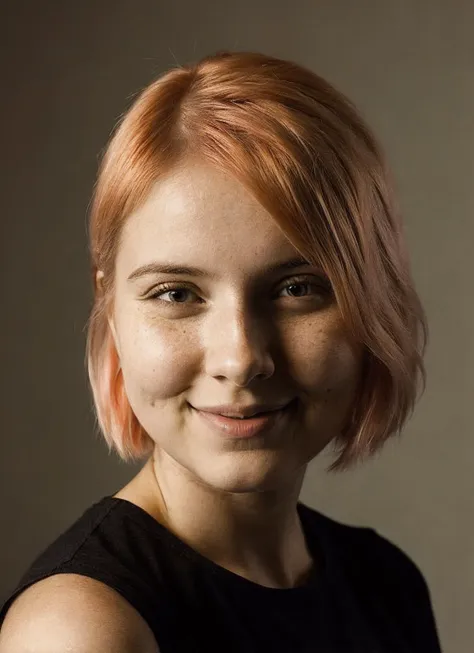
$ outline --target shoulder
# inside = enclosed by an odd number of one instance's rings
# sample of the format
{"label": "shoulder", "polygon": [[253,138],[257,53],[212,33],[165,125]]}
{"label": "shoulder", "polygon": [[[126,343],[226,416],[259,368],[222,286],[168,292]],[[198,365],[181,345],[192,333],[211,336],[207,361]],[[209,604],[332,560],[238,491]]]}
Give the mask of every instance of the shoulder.
{"label": "shoulder", "polygon": [[57,574],[46,578],[32,585],[15,600],[8,611],[0,633],[0,653],[23,653],[34,650],[39,652],[60,653],[66,650],[76,653],[91,653],[97,651],[120,653],[130,653],[138,651],[145,653],[159,653],[158,645],[148,625],[138,612],[117,592],[103,583],[91,578],[75,574]]}
{"label": "shoulder", "polygon": [[359,564],[369,562],[372,567],[376,567],[380,570],[386,568],[404,572],[418,577],[422,574],[412,559],[400,548],[390,540],[371,527],[350,525],[336,520],[310,507],[305,505],[304,509],[314,524],[317,533],[321,534],[337,549],[338,555],[354,560],[357,553],[357,560]]}
{"label": "shoulder", "polygon": [[408,554],[392,541],[372,528],[363,528],[347,527],[351,529],[351,541],[361,557],[367,563],[378,582],[390,585],[392,589],[402,586],[404,595],[408,589],[416,589],[424,594],[428,591],[425,579],[417,564]]}
{"label": "shoulder", "polygon": [[397,597],[406,597],[407,593],[414,592],[418,596],[428,598],[429,592],[424,576],[412,558],[393,542],[372,528],[345,524],[306,506],[309,515],[315,527],[315,533],[324,538],[326,545],[326,551],[330,552],[331,558],[343,567],[346,573],[354,582],[368,591],[383,590],[391,596],[394,601]]}
{"label": "shoulder", "polygon": [[360,604],[366,607],[368,612],[385,621],[396,621],[398,632],[413,644],[414,650],[440,653],[440,645],[430,592],[424,576],[415,562],[402,549],[372,528],[348,525],[335,520],[310,508],[310,517],[319,536],[325,540],[325,548],[331,562],[332,573],[340,575],[350,583]]}

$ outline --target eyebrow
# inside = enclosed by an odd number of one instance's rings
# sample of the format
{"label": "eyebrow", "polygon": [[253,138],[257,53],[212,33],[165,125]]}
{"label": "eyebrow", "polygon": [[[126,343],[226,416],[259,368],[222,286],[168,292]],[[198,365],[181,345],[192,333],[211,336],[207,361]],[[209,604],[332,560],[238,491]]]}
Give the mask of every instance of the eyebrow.
{"label": "eyebrow", "polygon": [[[128,277],[129,281],[145,276],[155,274],[165,274],[182,275],[198,277],[210,277],[214,276],[202,269],[194,267],[184,266],[174,263],[165,263],[153,262],[148,264],[141,266],[133,271]],[[309,261],[302,257],[298,257],[269,266],[265,271],[266,274],[270,275],[287,270],[312,265]]]}

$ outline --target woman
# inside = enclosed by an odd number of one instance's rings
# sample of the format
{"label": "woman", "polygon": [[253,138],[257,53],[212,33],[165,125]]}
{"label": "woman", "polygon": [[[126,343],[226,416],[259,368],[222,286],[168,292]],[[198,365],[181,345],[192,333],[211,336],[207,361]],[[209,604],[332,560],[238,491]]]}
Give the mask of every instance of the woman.
{"label": "woman", "polygon": [[308,463],[331,442],[336,454],[331,470],[343,470],[375,452],[403,426],[414,407],[419,381],[425,382],[423,358],[427,332],[425,317],[411,277],[401,224],[393,206],[387,172],[375,140],[351,104],[320,77],[293,63],[255,53],[219,53],[196,64],[167,72],[145,89],[121,122],[103,159],[91,212],[90,235],[95,301],[89,324],[87,362],[98,421],[107,442],[124,459],[145,459],[145,465],[127,486],[95,503],[33,563],[3,608],[2,653],[28,650],[172,653],[195,651],[258,652],[434,652],[440,650],[428,591],[421,572],[406,555],[372,529],[346,526],[300,503],[298,498]]}

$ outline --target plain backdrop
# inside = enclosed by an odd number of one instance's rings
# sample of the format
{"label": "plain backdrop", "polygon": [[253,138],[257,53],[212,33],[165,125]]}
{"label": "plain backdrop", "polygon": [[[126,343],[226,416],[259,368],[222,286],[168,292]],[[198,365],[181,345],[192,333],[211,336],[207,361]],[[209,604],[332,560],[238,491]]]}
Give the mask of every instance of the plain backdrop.
{"label": "plain backdrop", "polygon": [[453,653],[471,652],[474,591],[473,438],[474,361],[473,220],[474,126],[474,2],[456,0],[305,0],[285,1],[137,0],[25,1],[2,2],[1,79],[1,280],[2,374],[0,598],[4,598],[34,556],[96,500],[119,489],[138,469],[108,454],[104,443],[96,435],[84,363],[85,326],[91,301],[86,232],[87,211],[100,154],[118,117],[129,105],[135,93],[168,67],[194,60],[219,49],[256,50],[297,61],[323,75],[355,101],[381,140],[395,173],[416,283],[427,311],[431,334],[427,355],[428,387],[402,437],[388,444],[380,456],[352,472],[330,476],[324,471],[330,460],[323,456],[310,466],[300,499],[339,520],[373,527],[403,548],[418,563],[429,583],[444,650]]}

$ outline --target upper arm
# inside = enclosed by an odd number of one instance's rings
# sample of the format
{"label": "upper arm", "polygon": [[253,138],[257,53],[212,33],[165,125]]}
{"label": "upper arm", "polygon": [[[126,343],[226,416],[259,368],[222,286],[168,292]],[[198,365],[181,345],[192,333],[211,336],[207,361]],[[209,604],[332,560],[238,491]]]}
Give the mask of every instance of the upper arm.
{"label": "upper arm", "polygon": [[96,580],[75,574],[57,574],[37,582],[22,593],[13,603],[8,611],[0,633],[0,653],[95,653],[160,653],[151,629],[141,616],[118,592]]}

